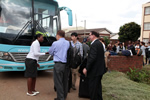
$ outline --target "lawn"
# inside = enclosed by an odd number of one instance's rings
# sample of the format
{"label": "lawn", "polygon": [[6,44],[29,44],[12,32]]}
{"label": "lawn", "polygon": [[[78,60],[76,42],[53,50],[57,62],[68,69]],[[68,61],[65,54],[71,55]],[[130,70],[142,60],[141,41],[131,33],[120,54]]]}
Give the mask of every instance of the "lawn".
{"label": "lawn", "polygon": [[[110,71],[112,72],[107,72],[103,77],[102,83],[103,87],[103,99],[106,100],[150,100],[150,85],[149,85],[142,83],[138,83],[133,81],[129,79],[127,75],[123,73],[114,71]],[[150,66],[146,66],[145,68],[150,69],[147,67],[150,67]]]}

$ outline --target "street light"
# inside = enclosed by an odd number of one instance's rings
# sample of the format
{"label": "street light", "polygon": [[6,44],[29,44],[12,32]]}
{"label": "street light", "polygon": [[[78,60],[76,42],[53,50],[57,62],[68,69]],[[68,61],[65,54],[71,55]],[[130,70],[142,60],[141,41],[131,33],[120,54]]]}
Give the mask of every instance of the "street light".
{"label": "street light", "polygon": [[85,35],[86,25],[86,20],[82,20],[81,22],[84,22],[84,37],[85,39]]}

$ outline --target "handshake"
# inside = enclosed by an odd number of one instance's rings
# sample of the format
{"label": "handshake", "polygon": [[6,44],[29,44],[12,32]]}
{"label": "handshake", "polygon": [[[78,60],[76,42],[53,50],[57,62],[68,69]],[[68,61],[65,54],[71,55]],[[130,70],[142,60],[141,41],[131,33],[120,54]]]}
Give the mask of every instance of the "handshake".
{"label": "handshake", "polygon": [[49,52],[44,53],[47,54],[49,54]]}

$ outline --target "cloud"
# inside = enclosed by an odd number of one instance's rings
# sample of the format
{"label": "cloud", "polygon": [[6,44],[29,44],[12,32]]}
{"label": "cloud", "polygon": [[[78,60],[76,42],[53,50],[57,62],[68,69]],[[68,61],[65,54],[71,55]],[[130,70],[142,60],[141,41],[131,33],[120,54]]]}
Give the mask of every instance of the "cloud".
{"label": "cloud", "polygon": [[[73,19],[74,23],[73,26],[76,26],[75,21],[75,13],[77,17],[77,25],[80,26],[84,26],[84,23],[80,21],[82,20],[86,20],[86,27],[89,28],[101,28],[105,27],[109,29],[110,31],[115,32],[119,32],[119,28],[124,24],[130,22],[135,22],[139,24],[139,25],[141,24],[142,10],[142,4],[149,2],[149,0],[58,0],[60,6],[66,6],[72,9],[73,13]],[[68,21],[66,13],[62,12],[61,15],[63,19],[62,20],[62,28],[67,27],[68,27],[68,25],[67,21]]]}

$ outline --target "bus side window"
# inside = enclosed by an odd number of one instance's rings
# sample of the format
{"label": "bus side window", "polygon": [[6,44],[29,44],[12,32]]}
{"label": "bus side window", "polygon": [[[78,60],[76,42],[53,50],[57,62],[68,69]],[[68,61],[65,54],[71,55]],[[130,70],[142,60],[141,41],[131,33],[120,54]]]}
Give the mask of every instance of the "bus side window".
{"label": "bus side window", "polygon": [[2,9],[0,5],[0,19],[1,17],[1,13]]}

